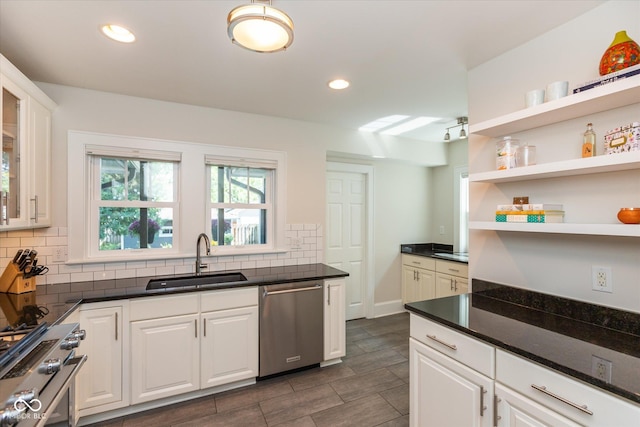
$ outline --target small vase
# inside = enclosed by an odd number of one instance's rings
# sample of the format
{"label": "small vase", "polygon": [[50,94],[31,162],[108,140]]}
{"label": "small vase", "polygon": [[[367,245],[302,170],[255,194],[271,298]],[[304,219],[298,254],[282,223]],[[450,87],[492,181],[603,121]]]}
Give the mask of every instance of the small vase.
{"label": "small vase", "polygon": [[148,244],[152,244],[154,241],[155,234],[155,230],[153,228],[149,228],[148,230],[147,239]]}
{"label": "small vase", "polygon": [[635,41],[628,37],[626,31],[619,31],[616,34],[612,43],[604,53],[600,61],[599,72],[602,76],[640,63],[640,47]]}

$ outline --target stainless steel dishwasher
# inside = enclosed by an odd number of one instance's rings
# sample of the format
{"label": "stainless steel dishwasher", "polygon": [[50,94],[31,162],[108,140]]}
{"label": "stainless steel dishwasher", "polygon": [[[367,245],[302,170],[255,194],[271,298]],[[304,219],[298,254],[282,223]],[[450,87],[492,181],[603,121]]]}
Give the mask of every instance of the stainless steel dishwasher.
{"label": "stainless steel dishwasher", "polygon": [[262,377],[286,371],[320,363],[323,358],[323,282],[319,280],[260,286],[260,318],[259,322],[260,338],[260,357],[259,376]]}

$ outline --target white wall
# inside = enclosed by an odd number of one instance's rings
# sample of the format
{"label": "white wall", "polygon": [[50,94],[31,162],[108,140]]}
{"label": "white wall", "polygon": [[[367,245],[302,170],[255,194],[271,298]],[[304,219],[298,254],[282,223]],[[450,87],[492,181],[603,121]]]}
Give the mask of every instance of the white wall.
{"label": "white wall", "polygon": [[[470,276],[603,305],[640,312],[640,243],[637,238],[575,235],[560,235],[473,231],[470,235]],[[469,117],[472,124],[524,108],[524,95],[528,90],[545,87],[547,83],[559,80],[569,80],[570,87],[597,77],[599,60],[618,30],[626,29],[630,37],[640,42],[640,1],[612,1],[604,4],[581,16],[529,42],[474,69],[469,71]],[[565,222],[617,223],[616,214],[620,207],[639,204],[640,170],[528,182],[519,182],[497,186],[489,184],[475,184],[471,185],[470,206],[472,219],[491,221],[496,203],[505,203],[514,195],[529,195],[532,202],[561,203],[571,207],[566,213]],[[522,133],[516,136],[537,148],[538,163],[580,157],[580,147],[587,120],[597,124],[596,132],[600,142],[606,131],[622,124],[640,120],[640,103],[630,106]],[[470,173],[495,169],[495,154],[492,141],[472,134],[469,144]],[[611,266],[613,273],[613,294],[594,292],[591,288],[591,269],[592,265]]]}
{"label": "white wall", "polygon": [[[2,236],[0,247],[7,257],[22,245],[36,247],[46,258],[53,272],[38,278],[39,284],[164,274],[183,273],[192,270],[193,260],[188,258],[166,261],[138,261],[126,263],[105,263],[81,265],[67,265],[52,263],[53,248],[65,246],[67,241],[67,169],[82,165],[67,165],[67,132],[74,130],[220,145],[262,148],[287,152],[287,236],[300,237],[310,244],[305,249],[284,254],[249,257],[221,257],[215,260],[215,268],[246,268],[285,265],[323,261],[323,232],[325,221],[325,173],[327,152],[364,156],[382,155],[403,163],[390,161],[374,162],[376,176],[375,303],[400,300],[399,243],[429,241],[428,227],[429,174],[427,166],[445,164],[447,156],[445,144],[433,144],[393,137],[385,137],[291,120],[157,101],[44,83],[37,83],[58,105],[53,116],[52,178],[53,196],[53,228],[10,232]],[[0,269],[9,261],[0,254]],[[406,185],[407,195],[398,190]],[[405,202],[406,208],[398,207]]]}

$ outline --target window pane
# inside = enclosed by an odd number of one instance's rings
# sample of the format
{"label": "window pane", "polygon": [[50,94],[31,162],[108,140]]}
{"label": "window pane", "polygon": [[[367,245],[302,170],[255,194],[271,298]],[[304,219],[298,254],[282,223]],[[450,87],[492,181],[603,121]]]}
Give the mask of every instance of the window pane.
{"label": "window pane", "polygon": [[[211,209],[211,216],[212,220],[211,229],[213,240],[219,245],[243,245],[266,244],[266,216],[267,214],[265,209],[239,209],[227,208],[225,209]],[[217,224],[224,224],[224,226],[219,228]]]}
{"label": "window pane", "polygon": [[266,178],[269,171],[262,169],[249,169],[249,203],[255,204],[258,203],[265,203],[266,199],[265,191],[266,185]]}
{"label": "window pane", "polygon": [[[100,215],[99,236],[100,240],[99,247],[100,251],[108,251],[147,248],[158,248],[167,249],[173,246],[173,208],[124,208],[102,207],[98,210]],[[140,225],[144,223],[143,217],[146,217],[147,227],[144,231]]]}
{"label": "window pane", "polygon": [[101,158],[101,167],[100,171],[101,183],[101,200],[157,201],[166,202],[173,202],[174,187],[174,164],[170,162],[119,159],[111,158]]}

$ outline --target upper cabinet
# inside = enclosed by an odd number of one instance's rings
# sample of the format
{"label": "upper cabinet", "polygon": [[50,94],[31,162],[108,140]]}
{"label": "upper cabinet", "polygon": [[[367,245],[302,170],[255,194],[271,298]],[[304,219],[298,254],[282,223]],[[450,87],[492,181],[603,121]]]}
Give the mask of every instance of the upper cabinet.
{"label": "upper cabinet", "polygon": [[0,103],[2,114],[0,118],[2,133],[0,168],[0,230],[8,230],[51,226],[51,116],[56,104],[4,57],[0,54],[0,85],[2,92]]}
{"label": "upper cabinet", "polygon": [[[629,123],[628,116],[640,121],[640,76],[634,76],[550,102],[470,125],[470,131],[475,137],[470,141],[481,145],[475,153],[481,167],[469,175],[470,182],[495,185],[498,191],[487,190],[485,194],[489,200],[470,220],[470,229],[527,232],[640,237],[640,225],[621,224],[616,221],[615,215],[620,207],[637,207],[639,202],[637,195],[637,175],[640,168],[640,152],[635,152],[607,155],[602,152],[602,139],[608,128],[599,128],[597,157],[581,158],[578,149],[580,143],[581,121],[585,124],[593,119],[601,119],[604,127],[618,120],[618,126]],[[489,203],[512,204],[510,196],[525,196],[530,194],[536,197],[530,203],[552,203],[565,202],[565,222],[550,224],[504,223],[494,221],[495,206]],[[495,170],[491,162],[495,155],[495,143],[499,137],[520,135],[545,143],[546,156],[535,165],[504,170]],[[600,194],[594,194],[577,184],[579,180],[589,180],[593,183],[604,183],[605,179],[599,180],[595,175],[611,173],[606,182],[617,183],[599,189]],[[576,155],[570,159],[562,150],[568,144],[576,147]],[[616,201],[598,203],[598,196],[605,195]],[[625,183],[626,187],[617,185],[618,182]],[[520,190],[523,194],[513,194]]]}

